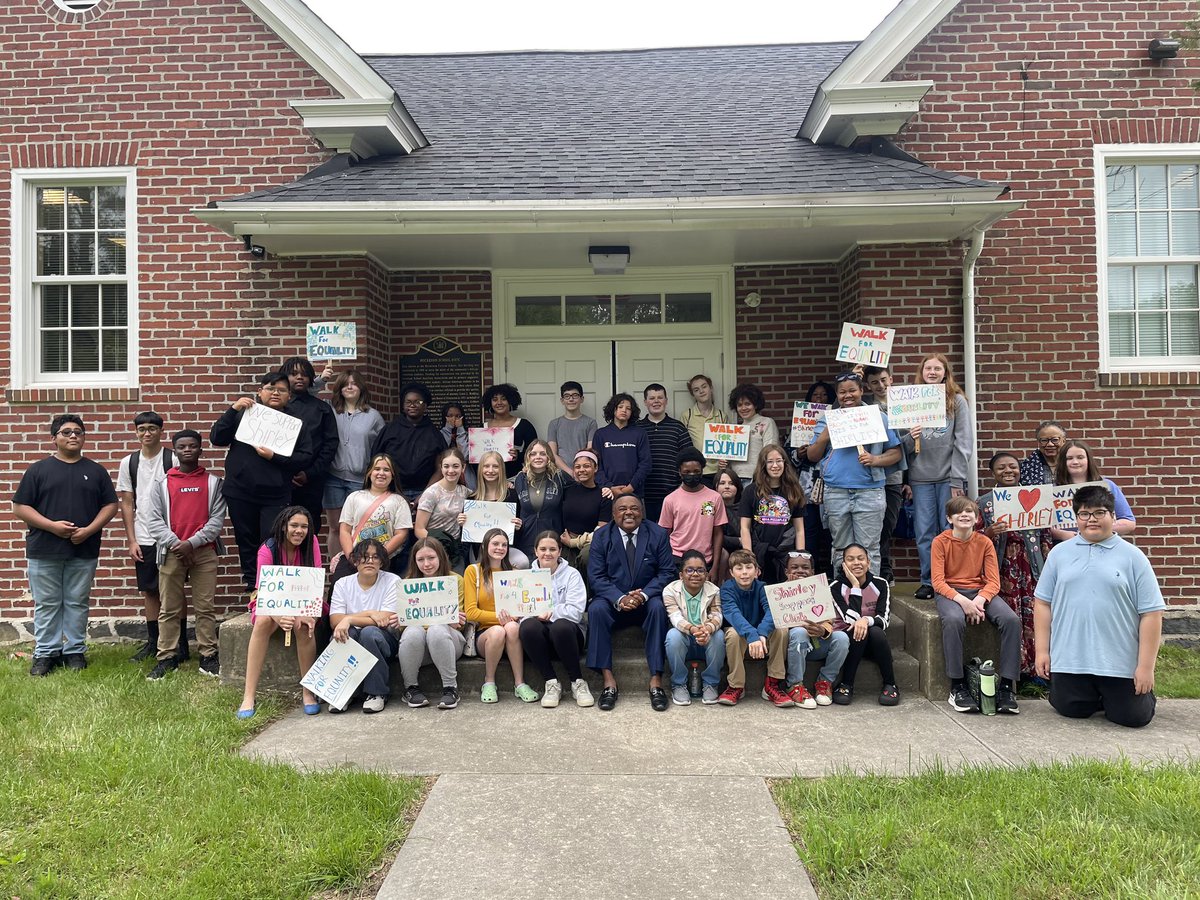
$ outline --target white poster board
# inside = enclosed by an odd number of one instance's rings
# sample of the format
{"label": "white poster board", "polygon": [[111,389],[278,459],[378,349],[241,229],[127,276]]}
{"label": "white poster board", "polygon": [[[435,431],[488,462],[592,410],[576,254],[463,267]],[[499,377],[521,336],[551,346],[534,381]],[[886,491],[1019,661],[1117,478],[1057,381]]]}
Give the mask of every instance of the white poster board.
{"label": "white poster board", "polygon": [[552,572],[541,570],[516,570],[492,573],[493,591],[497,615],[504,609],[514,618],[520,618],[539,615],[552,609],[553,597],[551,588],[552,580]]}
{"label": "white poster board", "polygon": [[514,427],[492,427],[490,428],[468,428],[468,462],[472,464],[478,464],[484,453],[493,451],[499,453],[504,461],[508,462],[512,458],[515,444]]}
{"label": "white poster board", "polygon": [[459,620],[458,579],[451,575],[430,578],[402,580],[397,587],[397,608],[400,625],[428,626],[442,624],[456,624]]}
{"label": "white poster board", "polygon": [[300,684],[334,707],[344,709],[358,687],[379,660],[351,637],[345,642],[332,641],[301,680]]}
{"label": "white poster board", "polygon": [[318,617],[322,615],[326,572],[324,568],[280,565],[264,566],[260,570],[256,604],[256,614],[276,617],[297,616]]}
{"label": "white poster board", "polygon": [[355,322],[311,322],[307,324],[306,334],[307,356],[312,361],[324,361],[353,360],[357,358],[357,327]]}
{"label": "white poster board", "polygon": [[993,488],[993,521],[1008,531],[1040,530],[1054,526],[1055,499],[1054,494],[1056,489],[1052,484]]}
{"label": "white poster board", "polygon": [[807,578],[764,586],[773,620],[776,628],[801,626],[805,621],[812,622],[832,621],[835,613],[832,595],[825,573],[821,573]]}
{"label": "white poster board", "polygon": [[884,425],[879,407],[872,405],[861,405],[856,407],[830,409],[824,414],[830,437],[831,444],[834,449],[839,449],[887,441],[887,431]]}
{"label": "white poster board", "polygon": [[790,441],[790,447],[795,448],[805,447],[812,443],[816,426],[820,422],[824,420],[825,413],[830,405],[805,401],[799,401],[794,403]]}
{"label": "white poster board", "polygon": [[863,365],[881,367],[888,365],[896,330],[846,322],[843,327],[836,359],[854,365]]}
{"label": "white poster board", "polygon": [[243,412],[235,436],[236,440],[254,447],[265,447],[282,456],[291,457],[303,423],[300,419],[259,403],[256,403]]}
{"label": "white poster board", "polygon": [[749,427],[743,424],[721,423],[706,423],[704,432],[703,455],[709,460],[747,461],[749,452]]}
{"label": "white poster board", "polygon": [[509,541],[513,540],[515,527],[512,520],[516,515],[516,504],[507,502],[479,501],[467,499],[464,504],[464,513],[466,519],[462,527],[461,540],[465,543],[481,543],[485,534],[493,528],[499,528],[504,531]]}
{"label": "white poster board", "polygon": [[1078,531],[1077,522],[1073,507],[1073,496],[1079,489],[1089,486],[1096,486],[1108,488],[1107,484],[1101,481],[1076,484],[1055,486],[1053,495],[1054,507],[1054,518],[1053,527],[1071,531]]}
{"label": "white poster board", "polygon": [[907,429],[918,427],[942,428],[947,427],[945,384],[921,384],[893,386],[888,389],[887,406],[888,425],[892,428]]}

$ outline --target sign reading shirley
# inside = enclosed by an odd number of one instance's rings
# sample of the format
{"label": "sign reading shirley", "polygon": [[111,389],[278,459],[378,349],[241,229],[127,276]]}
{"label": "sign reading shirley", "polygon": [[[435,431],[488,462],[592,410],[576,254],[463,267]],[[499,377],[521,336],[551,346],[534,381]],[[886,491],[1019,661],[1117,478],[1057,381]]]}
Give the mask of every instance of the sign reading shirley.
{"label": "sign reading shirley", "polygon": [[478,464],[484,453],[493,451],[499,453],[504,460],[508,461],[514,457],[515,438],[513,427],[492,427],[488,428],[468,428],[468,462],[472,464]]}
{"label": "sign reading shirley", "polygon": [[264,566],[260,570],[256,604],[256,614],[276,617],[297,616],[319,617],[322,613],[326,572],[324,568],[280,565]]}
{"label": "sign reading shirley", "polygon": [[826,424],[829,431],[831,444],[834,449],[840,449],[887,441],[887,431],[884,425],[879,407],[872,405],[866,405],[848,408],[833,408],[828,410],[825,415]]}
{"label": "sign reading shirley", "polygon": [[836,360],[856,364],[885,367],[889,361],[896,330],[851,323],[844,323]]}
{"label": "sign reading shirley", "polygon": [[943,428],[947,426],[945,384],[896,385],[889,388],[887,400],[888,425],[893,428],[910,429],[916,427],[938,427]]}
{"label": "sign reading shirley", "polygon": [[265,447],[282,456],[291,456],[303,424],[300,419],[259,403],[256,403],[243,412],[235,436],[236,440],[254,447]]}
{"label": "sign reading shirley", "polygon": [[429,626],[443,624],[456,624],[459,620],[458,579],[451,576],[402,580],[398,586],[397,609],[401,625]]}
{"label": "sign reading shirley", "polygon": [[705,423],[703,454],[707,460],[747,461],[749,452],[749,427],[742,424],[718,423]]}
{"label": "sign reading shirley", "polygon": [[1073,506],[1073,495],[1081,488],[1088,486],[1108,487],[1103,481],[1055,486],[1053,490],[1054,510],[1054,518],[1053,527],[1076,532],[1078,528]]}
{"label": "sign reading shirley", "polygon": [[331,641],[299,683],[335,708],[344,709],[352,697],[354,692],[379,660],[351,637],[344,642]]}
{"label": "sign reading shirley", "polygon": [[352,360],[357,359],[357,327],[355,322],[313,322],[307,324],[306,334],[307,354],[310,360],[319,361]]}
{"label": "sign reading shirley", "polygon": [[775,626],[779,628],[800,626],[806,622],[832,621],[835,612],[832,596],[826,576],[822,573],[811,577],[764,587]]}
{"label": "sign reading shirley", "polygon": [[500,572],[495,570],[492,574],[495,609],[498,615],[504,609],[514,618],[521,618],[540,615],[552,610],[553,602],[551,586],[553,573],[543,570],[516,570]]}
{"label": "sign reading shirley", "polygon": [[499,528],[504,531],[510,542],[513,540],[515,527],[512,520],[516,515],[516,503],[468,500],[464,504],[465,521],[462,527],[461,540],[466,543],[481,543],[485,534],[493,528]]}
{"label": "sign reading shirley", "polygon": [[805,401],[799,401],[794,404],[792,420],[790,444],[792,448],[804,447],[812,443],[816,426],[824,417],[830,405]]}
{"label": "sign reading shirley", "polygon": [[993,488],[993,520],[1004,527],[1006,531],[1040,530],[1054,526],[1055,487],[1048,484],[1027,486],[999,487]]}

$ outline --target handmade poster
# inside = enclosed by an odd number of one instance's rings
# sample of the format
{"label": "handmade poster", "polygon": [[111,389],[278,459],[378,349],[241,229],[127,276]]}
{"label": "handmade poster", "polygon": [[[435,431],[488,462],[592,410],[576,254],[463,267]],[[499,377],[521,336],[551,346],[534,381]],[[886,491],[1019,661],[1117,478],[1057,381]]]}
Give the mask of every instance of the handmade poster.
{"label": "handmade poster", "polygon": [[323,607],[326,569],[317,567],[273,565],[260,568],[256,607],[256,614],[276,617],[297,616],[320,617]]}
{"label": "handmade poster", "polygon": [[1056,489],[1051,484],[1029,486],[997,487],[993,489],[993,520],[1004,527],[1006,531],[1038,530],[1053,527],[1055,502],[1053,494]]}
{"label": "handmade poster", "polygon": [[472,464],[478,464],[483,454],[492,451],[499,453],[504,460],[508,461],[512,458],[514,449],[514,427],[492,427],[490,428],[468,428],[468,462]]}
{"label": "handmade poster", "polygon": [[312,361],[354,360],[357,356],[357,327],[355,322],[312,322],[307,324],[307,356]]}
{"label": "handmade poster", "polygon": [[300,684],[334,707],[344,710],[358,687],[379,660],[351,637],[344,642],[331,641],[302,679]]}
{"label": "handmade poster", "polygon": [[747,461],[749,452],[749,427],[742,424],[718,423],[705,423],[703,454],[707,460]]}
{"label": "handmade poster", "polygon": [[872,405],[865,405],[849,408],[832,408],[826,411],[825,417],[832,447],[838,449],[887,441],[887,434],[879,407]]}
{"label": "handmade poster", "polygon": [[910,429],[918,426],[922,427],[943,428],[947,427],[945,384],[920,384],[895,386],[889,387],[887,401],[887,414],[889,427],[900,429]]}
{"label": "handmade poster", "polygon": [[854,365],[859,364],[882,367],[888,364],[896,330],[851,323],[844,323],[836,359]]}
{"label": "handmade poster", "polygon": [[539,615],[552,609],[553,601],[552,588],[552,575],[549,571],[517,570],[503,572],[493,571],[492,576],[496,613],[506,609],[513,618],[520,618]]}
{"label": "handmade poster", "polygon": [[442,624],[456,624],[459,620],[458,580],[451,575],[430,578],[401,580],[397,588],[397,611],[401,625],[428,626]]}
{"label": "handmade poster", "polygon": [[799,401],[794,403],[790,443],[791,448],[805,447],[812,443],[815,428],[818,423],[824,419],[824,414],[829,408],[828,404],[815,403],[806,401]]}
{"label": "handmade poster", "polygon": [[1054,514],[1054,521],[1051,526],[1070,531],[1078,531],[1077,522],[1073,507],[1073,497],[1075,492],[1086,486],[1098,486],[1107,488],[1107,484],[1101,481],[1076,484],[1055,486],[1053,490]]}
{"label": "handmade poster", "polygon": [[800,626],[804,621],[813,622],[831,621],[836,613],[826,574],[822,573],[811,577],[764,586],[775,627],[789,627]]}
{"label": "handmade poster", "polygon": [[481,543],[484,535],[493,528],[499,528],[504,531],[510,542],[514,539],[514,526],[512,520],[516,515],[516,503],[468,500],[464,504],[464,513],[466,520],[462,527],[461,540],[466,543]]}
{"label": "handmade poster", "polygon": [[290,456],[293,451],[303,423],[300,419],[256,402],[242,414],[235,436],[236,440],[254,447],[265,447],[282,456]]}

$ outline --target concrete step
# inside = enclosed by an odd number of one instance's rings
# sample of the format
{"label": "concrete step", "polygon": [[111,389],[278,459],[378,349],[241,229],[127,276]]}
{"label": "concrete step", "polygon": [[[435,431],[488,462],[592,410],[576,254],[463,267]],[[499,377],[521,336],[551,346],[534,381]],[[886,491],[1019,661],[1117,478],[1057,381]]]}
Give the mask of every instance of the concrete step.
{"label": "concrete step", "polygon": [[[910,596],[897,595],[892,603],[905,622],[905,650],[920,662],[919,691],[933,700],[943,699],[949,695],[949,680],[945,670],[945,657],[942,646],[941,623],[934,600],[918,600]],[[967,627],[964,643],[964,660],[976,657],[995,660],[999,658],[999,633],[992,625],[986,624]]]}

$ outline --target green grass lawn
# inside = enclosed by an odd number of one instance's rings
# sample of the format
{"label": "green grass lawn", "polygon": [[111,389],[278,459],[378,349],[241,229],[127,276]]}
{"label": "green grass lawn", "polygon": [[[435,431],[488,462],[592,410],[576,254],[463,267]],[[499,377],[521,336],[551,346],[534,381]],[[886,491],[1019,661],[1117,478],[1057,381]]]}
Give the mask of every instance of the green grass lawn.
{"label": "green grass lawn", "polygon": [[1156,695],[1163,698],[1200,699],[1200,649],[1183,647],[1177,644],[1166,644],[1160,650],[1156,667],[1155,688]]}
{"label": "green grass lawn", "polygon": [[85,673],[58,671],[43,680],[28,677],[28,660],[0,660],[0,896],[21,898],[172,897],[301,897],[362,886],[403,839],[423,797],[426,781],[353,772],[303,775],[286,766],[245,760],[236,751],[284,707],[279,702],[260,696],[258,717],[243,722],[233,716],[241,694],[195,672],[194,664],[158,683],[144,681],[144,668],[127,662],[130,646],[92,648]]}

